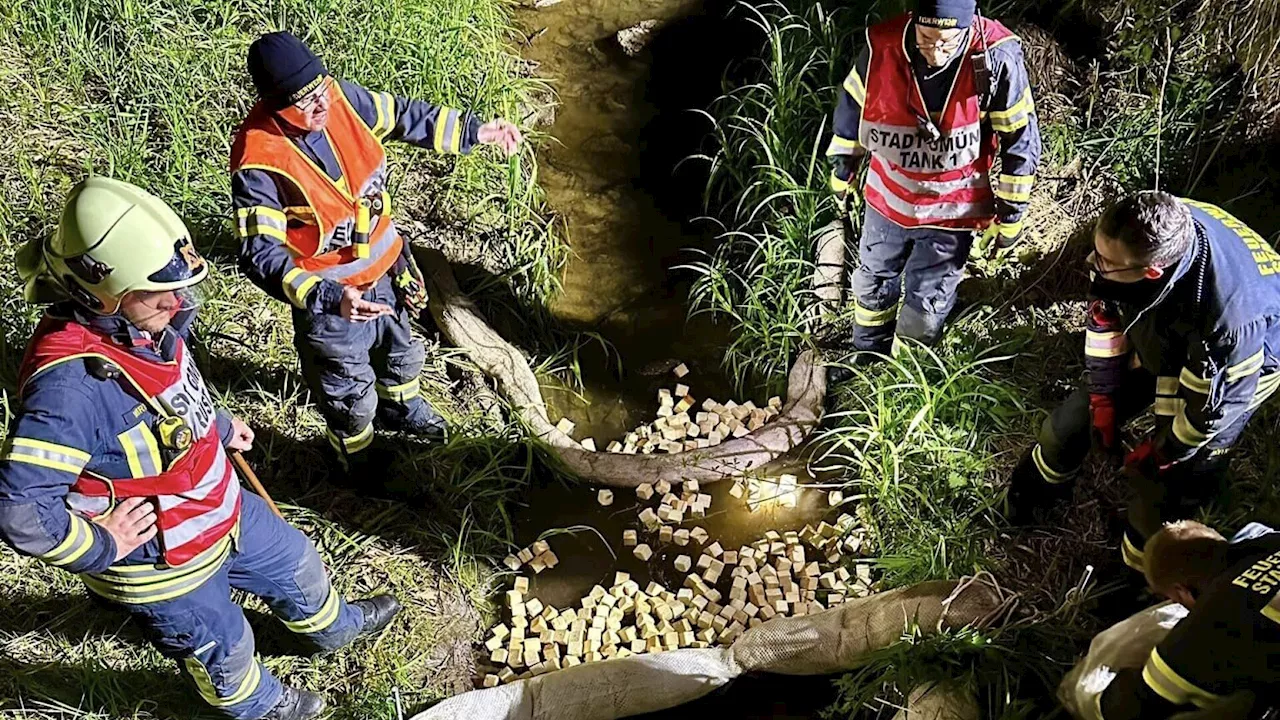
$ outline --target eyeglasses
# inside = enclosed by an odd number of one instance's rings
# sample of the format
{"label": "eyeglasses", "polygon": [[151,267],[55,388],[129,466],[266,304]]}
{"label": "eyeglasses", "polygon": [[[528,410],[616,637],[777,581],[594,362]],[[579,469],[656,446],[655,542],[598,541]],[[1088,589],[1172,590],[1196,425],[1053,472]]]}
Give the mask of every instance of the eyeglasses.
{"label": "eyeglasses", "polygon": [[1089,271],[1104,277],[1114,274],[1119,273],[1137,270],[1145,270],[1148,266],[1145,264],[1108,269],[1103,269],[1098,263],[1099,257],[1096,251],[1091,251],[1084,260],[1085,268]]}
{"label": "eyeglasses", "polygon": [[951,37],[938,40],[937,42],[929,43],[917,28],[915,40],[917,48],[922,51],[947,51],[956,49],[965,41],[968,36],[967,31],[957,32]]}
{"label": "eyeglasses", "polygon": [[332,78],[326,77],[318,87],[306,96],[294,103],[294,107],[303,112],[308,112],[327,95],[332,83]]}
{"label": "eyeglasses", "polygon": [[963,36],[952,40],[946,40],[935,43],[928,44],[917,42],[917,48],[922,51],[942,51],[953,50],[957,48],[962,44]]}

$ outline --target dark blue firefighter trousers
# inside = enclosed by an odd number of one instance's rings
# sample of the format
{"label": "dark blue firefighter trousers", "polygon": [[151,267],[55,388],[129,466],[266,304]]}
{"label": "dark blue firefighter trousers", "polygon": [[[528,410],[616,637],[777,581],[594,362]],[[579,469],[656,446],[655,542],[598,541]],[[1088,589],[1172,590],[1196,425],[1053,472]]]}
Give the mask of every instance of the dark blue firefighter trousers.
{"label": "dark blue firefighter trousers", "polygon": [[[904,228],[889,220],[868,205],[866,209],[856,269],[852,281],[855,304],[854,349],[889,354],[895,335],[932,345],[940,338],[944,324],[956,301],[956,293],[975,236],[972,230],[945,230],[933,228]],[[898,306],[900,298],[903,303],[900,312]]]}
{"label": "dark blue firefighter trousers", "polygon": [[294,310],[295,345],[298,351],[304,376],[326,422],[330,442],[342,456],[349,456],[367,448],[372,440],[374,418],[381,403],[386,409],[404,413],[408,404],[420,396],[419,376],[425,361],[425,351],[421,340],[413,335],[407,311],[395,296],[391,278],[386,275],[364,294],[364,299],[396,307],[396,313],[365,322],[352,322],[334,314],[316,314]]}

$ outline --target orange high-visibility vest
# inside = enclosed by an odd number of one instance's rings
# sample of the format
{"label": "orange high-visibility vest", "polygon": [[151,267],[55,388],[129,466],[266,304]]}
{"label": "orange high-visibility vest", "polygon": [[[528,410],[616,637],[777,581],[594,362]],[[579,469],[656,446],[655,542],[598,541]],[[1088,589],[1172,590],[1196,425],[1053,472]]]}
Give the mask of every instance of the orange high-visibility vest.
{"label": "orange high-visibility vest", "polygon": [[[285,221],[278,230],[285,245],[293,253],[295,267],[344,284],[359,286],[375,282],[389,270],[401,253],[402,241],[391,217],[385,152],[381,144],[348,101],[339,84],[334,81],[328,91],[331,103],[325,134],[341,168],[343,177],[336,182],[292,142],[274,114],[258,103],[236,134],[231,155],[231,173],[244,169],[268,170],[291,183],[306,200],[306,207],[285,207]],[[367,256],[362,256],[353,239],[357,230],[368,233]]]}
{"label": "orange high-visibility vest", "polygon": [[171,566],[181,566],[213,547],[234,530],[240,518],[240,486],[219,437],[214,406],[200,374],[180,337],[173,362],[156,362],[139,357],[72,319],[45,317],[38,326],[20,369],[19,388],[42,370],[72,358],[93,357],[108,360],[122,371],[127,389],[162,417],[180,417],[193,432],[194,441],[165,468],[158,452],[154,435],[121,438],[139,458],[139,466],[154,474],[141,477],[106,478],[83,470],[66,498],[70,509],[90,518],[110,510],[116,500],[132,497],[154,497],[163,560]]}
{"label": "orange high-visibility vest", "polygon": [[933,140],[922,126],[931,117],[924,103],[906,46],[912,25],[910,12],[867,29],[871,56],[866,79],[866,97],[862,110],[859,141],[871,155],[865,189],[865,201],[884,216],[903,227],[984,228],[995,218],[995,202],[989,176],[998,147],[998,138],[983,126],[983,111],[976,85],[972,54],[981,51],[984,36],[988,48],[1015,36],[999,22],[975,17],[970,45],[963,53],[954,83],[935,127],[940,137]]}

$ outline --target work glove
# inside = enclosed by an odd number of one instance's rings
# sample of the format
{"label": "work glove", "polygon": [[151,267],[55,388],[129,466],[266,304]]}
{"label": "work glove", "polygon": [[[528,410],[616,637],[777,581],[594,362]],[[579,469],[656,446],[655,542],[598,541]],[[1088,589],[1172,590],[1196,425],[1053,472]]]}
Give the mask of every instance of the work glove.
{"label": "work glove", "polygon": [[1127,474],[1143,478],[1153,479],[1173,465],[1164,459],[1159,449],[1155,438],[1148,438],[1125,456],[1124,467]]}
{"label": "work glove", "polygon": [[1092,393],[1090,397],[1090,412],[1092,429],[1095,440],[1106,452],[1113,453],[1116,449],[1116,438],[1117,430],[1114,403],[1112,397],[1107,394]]}
{"label": "work glove", "polygon": [[412,317],[416,318],[427,309],[429,299],[424,279],[410,253],[405,251],[392,268],[392,276],[393,288],[397,298],[400,302],[409,312]]}
{"label": "work glove", "polygon": [[830,179],[830,186],[832,191],[843,200],[859,173],[866,154],[865,150],[857,149],[851,154],[843,154],[831,156],[832,169]]}
{"label": "work glove", "polygon": [[1024,225],[1023,221],[1007,222],[996,220],[982,233],[982,246],[990,249],[990,255],[993,256],[1000,250],[1008,249],[1017,243],[1022,237]]}

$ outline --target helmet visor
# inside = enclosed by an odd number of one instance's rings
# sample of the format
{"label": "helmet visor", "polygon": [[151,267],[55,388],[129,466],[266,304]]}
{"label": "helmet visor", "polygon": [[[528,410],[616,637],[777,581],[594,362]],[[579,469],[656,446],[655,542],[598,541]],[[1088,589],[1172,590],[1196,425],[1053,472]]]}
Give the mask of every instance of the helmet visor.
{"label": "helmet visor", "polygon": [[178,238],[174,245],[174,253],[167,264],[147,277],[148,282],[155,285],[169,288],[180,287],[196,283],[203,279],[207,270],[206,262],[198,253],[188,237]]}

